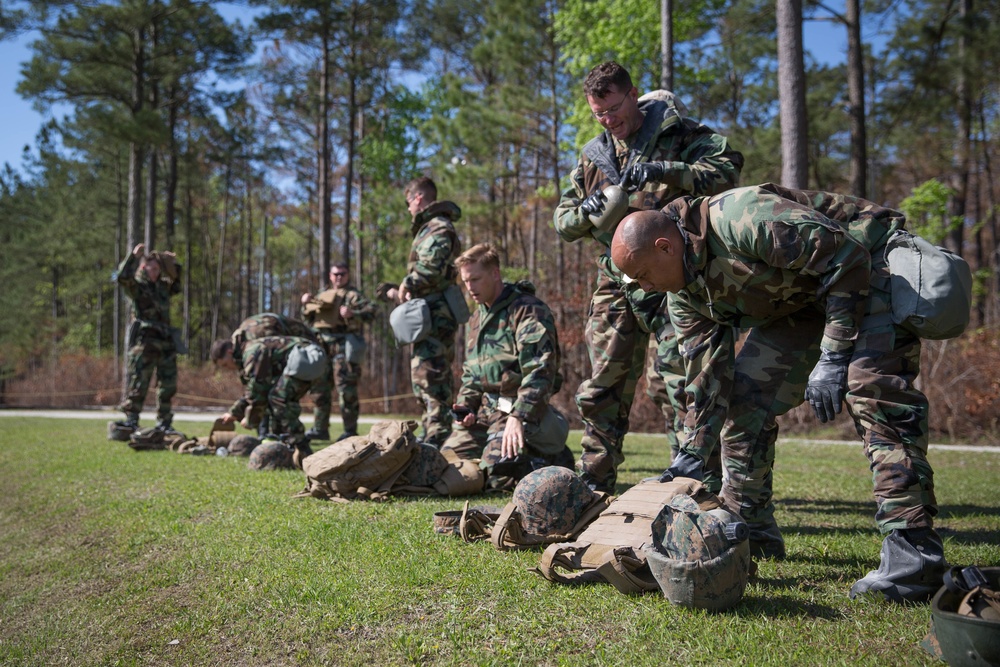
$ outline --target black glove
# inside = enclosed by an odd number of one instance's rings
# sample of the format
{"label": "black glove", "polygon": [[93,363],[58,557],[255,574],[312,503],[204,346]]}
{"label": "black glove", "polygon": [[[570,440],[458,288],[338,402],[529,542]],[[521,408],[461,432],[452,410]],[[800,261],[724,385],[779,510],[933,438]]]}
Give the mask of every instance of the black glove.
{"label": "black glove", "polygon": [[592,194],[585,199],[579,206],[580,213],[586,216],[596,216],[603,212],[607,199],[605,195],[600,191]]}
{"label": "black glove", "polygon": [[820,358],[810,375],[805,393],[805,397],[813,408],[818,419],[824,423],[833,420],[841,411],[841,404],[844,398],[848,369],[852,354],[848,352],[836,352],[821,348]]}
{"label": "black glove", "polygon": [[657,480],[660,482],[669,482],[678,477],[685,477],[697,480],[703,480],[704,476],[704,462],[699,458],[681,450],[674,458],[669,468],[664,471]]}
{"label": "black glove", "polygon": [[649,182],[660,182],[666,172],[666,165],[662,162],[640,162],[632,165],[627,168],[623,176],[621,183],[621,187],[627,192],[634,192],[640,190]]}

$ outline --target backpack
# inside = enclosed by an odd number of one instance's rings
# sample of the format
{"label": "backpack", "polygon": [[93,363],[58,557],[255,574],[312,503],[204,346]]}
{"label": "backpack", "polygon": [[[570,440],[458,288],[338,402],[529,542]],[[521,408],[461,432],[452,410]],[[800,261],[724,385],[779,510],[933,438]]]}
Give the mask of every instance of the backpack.
{"label": "backpack", "polygon": [[311,496],[316,498],[342,501],[357,499],[382,500],[387,497],[392,486],[405,470],[419,449],[415,435],[416,422],[408,420],[386,420],[375,423],[367,435],[351,436],[303,459],[302,468],[307,477],[306,488],[295,497]]}
{"label": "backpack", "polygon": [[961,257],[920,237],[899,229],[888,240],[884,249],[890,275],[892,318],[895,323],[908,329],[921,338],[937,340],[953,338],[963,333],[970,321],[972,300],[972,274],[968,263]]}
{"label": "backpack", "polygon": [[552,544],[543,552],[539,566],[535,571],[549,581],[568,584],[603,582],[611,583],[621,592],[630,594],[660,590],[659,584],[648,566],[642,545],[652,544],[652,525],[662,508],[677,494],[690,495],[702,510],[720,509],[722,503],[699,481],[681,477],[665,483],[654,481],[643,482],[632,487],[611,503],[574,541]]}
{"label": "backpack", "polygon": [[189,440],[184,434],[174,431],[175,432],[166,433],[161,429],[154,427],[151,427],[137,430],[131,434],[128,443],[129,447],[136,451],[150,451],[157,450],[174,449],[180,444]]}

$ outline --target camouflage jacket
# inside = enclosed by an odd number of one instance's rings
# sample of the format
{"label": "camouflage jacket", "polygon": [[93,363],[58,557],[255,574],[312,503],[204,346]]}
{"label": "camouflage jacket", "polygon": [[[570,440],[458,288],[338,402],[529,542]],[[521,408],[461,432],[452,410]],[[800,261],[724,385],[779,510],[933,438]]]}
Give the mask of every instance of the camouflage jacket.
{"label": "camouflage jacket", "polygon": [[[139,259],[130,252],[118,267],[116,279],[133,303],[136,318],[144,334],[153,333],[163,338],[170,338],[170,297],[182,291],[180,280],[170,280],[163,271],[160,277],[155,283],[150,281],[144,272],[139,272]],[[180,271],[180,265],[176,264],[177,270]]]}
{"label": "camouflage jacket", "polygon": [[872,277],[871,254],[881,250],[890,234],[904,225],[903,214],[857,198],[822,192],[789,190],[772,184],[742,188],[709,198],[683,198],[664,209],[669,215],[676,216],[686,243],[685,264],[687,287],[669,297],[669,309],[686,367],[687,409],[685,450],[707,452],[717,439],[727,410],[728,396],[722,396],[732,384],[735,339],[739,329],[765,325],[807,308],[819,310],[827,319],[820,345],[833,351],[851,351],[862,320]]}
{"label": "camouflage jacket", "polygon": [[529,281],[521,281],[513,284],[505,283],[503,291],[491,307],[479,306],[468,324],[467,351],[457,403],[477,412],[483,403],[484,394],[495,394],[513,399],[511,414],[526,422],[536,423],[541,419],[551,396],[561,387],[560,351],[554,317],[548,306],[535,296],[535,288]]}
{"label": "camouflage jacket", "polygon": [[289,354],[296,346],[314,341],[294,336],[268,336],[247,341],[243,349],[239,372],[241,380],[245,386],[244,396],[237,400],[228,412],[239,419],[243,418],[248,407],[262,406],[267,403],[269,392],[284,372]]}
{"label": "camouflage jacket", "polygon": [[[302,307],[303,318],[315,330],[325,330],[334,334],[361,333],[364,323],[373,320],[377,311],[375,304],[366,298],[352,285],[341,288],[334,288],[326,290],[315,296]],[[341,306],[348,306],[354,315],[348,319],[341,318],[339,310]]]}
{"label": "camouflage jacket", "polygon": [[241,380],[242,378],[242,357],[245,346],[250,341],[270,336],[294,336],[304,338],[316,342],[316,336],[307,324],[296,319],[273,313],[259,313],[246,318],[233,333],[231,337],[234,361],[241,367]]}
{"label": "camouflage jacket", "polygon": [[611,263],[609,251],[614,229],[607,233],[597,230],[579,210],[579,206],[586,197],[613,184],[619,184],[624,167],[637,162],[664,161],[670,164],[663,183],[651,182],[630,196],[630,210],[655,210],[681,195],[700,196],[718,194],[737,185],[744,160],[742,154],[730,148],[725,137],[692,120],[682,118],[673,105],[660,100],[651,100],[638,103],[645,119],[641,128],[624,142],[617,142],[607,130],[585,146],[577,166],[571,174],[571,185],[562,195],[554,214],[555,229],[564,241],[570,242],[593,237],[602,247],[598,263],[608,276],[621,281],[621,272]]}
{"label": "camouflage jacket", "polygon": [[423,297],[442,292],[453,283],[458,274],[453,262],[461,253],[461,243],[453,224],[460,219],[461,212],[458,206],[448,201],[436,201],[415,216],[411,229],[413,236],[406,275],[401,284],[412,293],[414,297]]}

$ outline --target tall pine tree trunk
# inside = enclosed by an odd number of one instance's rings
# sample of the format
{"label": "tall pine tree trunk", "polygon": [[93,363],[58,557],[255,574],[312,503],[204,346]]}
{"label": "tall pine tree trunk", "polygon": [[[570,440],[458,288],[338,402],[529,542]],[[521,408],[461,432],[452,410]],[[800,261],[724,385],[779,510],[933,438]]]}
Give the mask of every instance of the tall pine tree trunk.
{"label": "tall pine tree trunk", "polygon": [[780,115],[782,156],[782,185],[793,188],[806,188],[808,183],[808,163],[807,120],[805,98],[805,80],[802,37],[802,0],[776,0]]}
{"label": "tall pine tree trunk", "polygon": [[861,35],[861,15],[860,0],[846,0],[846,17],[848,36],[848,91],[850,111],[850,184],[851,194],[863,198],[867,198],[867,161],[866,116],[864,94],[864,59]]}

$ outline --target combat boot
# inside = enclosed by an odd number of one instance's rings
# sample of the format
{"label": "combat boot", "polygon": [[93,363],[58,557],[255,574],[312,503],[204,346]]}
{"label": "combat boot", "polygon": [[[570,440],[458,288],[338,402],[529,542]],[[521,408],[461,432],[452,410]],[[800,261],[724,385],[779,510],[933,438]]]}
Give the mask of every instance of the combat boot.
{"label": "combat boot", "polygon": [[758,523],[748,523],[750,534],[749,538],[750,556],[755,559],[764,559],[783,560],[786,556],[786,551],[784,541],[777,524],[772,517],[769,521]]}
{"label": "combat boot", "polygon": [[125,428],[130,428],[133,430],[138,430],[139,426],[139,412],[126,412],[125,414],[126,420],[115,421],[116,424]]}
{"label": "combat boot", "polygon": [[943,554],[943,546],[940,536],[931,528],[917,529],[896,529],[885,537],[882,544],[879,569],[871,571],[851,587],[849,596],[853,599],[860,595],[871,593],[880,594],[887,600],[900,603],[905,601],[916,602],[926,601],[942,586],[944,573],[948,567]]}
{"label": "combat boot", "polygon": [[[359,434],[355,431],[344,431],[336,440],[335,442],[339,442],[344,440],[350,437],[356,436]],[[328,435],[325,439],[329,439]]]}
{"label": "combat boot", "polygon": [[330,436],[328,429],[317,428],[315,426],[306,431],[305,435],[309,438],[313,440],[321,440],[330,441]]}
{"label": "combat boot", "polygon": [[161,431],[166,434],[176,434],[177,432],[172,427],[172,415],[168,415],[160,419],[156,424],[155,428]]}

